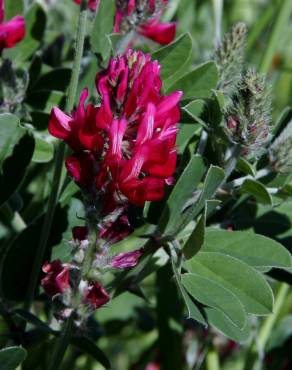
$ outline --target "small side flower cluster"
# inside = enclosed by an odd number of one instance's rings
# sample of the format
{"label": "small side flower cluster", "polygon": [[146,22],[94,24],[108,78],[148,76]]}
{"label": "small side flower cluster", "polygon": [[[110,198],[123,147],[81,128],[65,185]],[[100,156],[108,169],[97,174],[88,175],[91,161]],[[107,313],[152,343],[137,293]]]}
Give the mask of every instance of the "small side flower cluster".
{"label": "small side flower cluster", "polygon": [[[99,282],[104,272],[110,269],[121,269],[133,267],[137,264],[143,252],[142,248],[127,253],[113,254],[113,244],[124,238],[132,231],[126,214],[129,204],[141,207],[148,201],[157,201],[163,198],[165,185],[172,183],[177,159],[175,144],[180,113],[178,104],[182,94],[178,91],[166,96],[161,93],[162,82],[160,78],[160,67],[157,61],[152,61],[150,55],[137,51],[128,50],[125,54],[111,59],[108,68],[96,75],[96,86],[100,99],[99,105],[95,106],[91,103],[86,104],[88,93],[86,89],[82,92],[77,110],[68,115],[55,106],[52,110],[49,125],[49,132],[54,136],[66,142],[73,152],[66,160],[66,166],[69,174],[81,188],[83,194],[88,222],[87,226],[75,228],[73,232],[72,251],[73,260],[71,265],[55,263],[53,270],[45,265],[44,270],[48,275],[43,280],[43,285],[48,294],[58,293],[63,295],[76,285],[76,277],[81,270],[91,243],[95,243],[94,257],[91,263],[89,277],[82,278],[78,288],[82,293],[82,302],[91,309],[100,307],[100,302],[106,303],[109,299]],[[92,232],[96,236],[92,242]],[[93,301],[98,303],[89,304]]]}
{"label": "small side flower cluster", "polygon": [[243,146],[246,154],[257,155],[270,139],[270,116],[271,102],[269,90],[266,85],[264,77],[258,75],[255,71],[250,69],[246,73],[243,77],[239,85],[237,93],[232,98],[232,104],[226,113],[226,131],[231,140]]}
{"label": "small side flower cluster", "polygon": [[245,45],[247,29],[246,25],[243,23],[236,23],[232,28],[224,37],[221,43],[216,50],[214,57],[218,70],[220,76],[217,87],[225,93],[229,95],[233,94],[237,88],[242,76],[243,69]]}
{"label": "small side flower cluster", "polygon": [[168,23],[161,23],[160,20],[162,14],[169,0],[116,0],[117,7],[114,31],[124,34],[134,29],[139,34],[160,44],[165,45],[173,41],[176,33],[176,24],[172,22]]}
{"label": "small side flower cluster", "polygon": [[4,11],[4,0],[0,0],[0,54],[4,48],[11,48],[13,47],[24,38],[25,34],[25,22],[23,17],[18,15],[14,17],[8,21],[4,21],[5,12]]}
{"label": "small side flower cluster", "polygon": [[[114,28],[114,32],[124,34],[134,30],[137,34],[150,39],[162,45],[167,45],[174,40],[176,32],[176,26],[175,22],[161,23],[160,19],[168,3],[168,0],[116,0],[116,11]],[[88,6],[92,11],[96,10],[99,5],[99,0],[89,0]],[[75,3],[80,4],[81,0],[74,0]]]}
{"label": "small side flower cluster", "polygon": [[292,171],[292,121],[290,121],[283,131],[280,134],[270,147],[269,153],[270,161],[273,169],[278,172],[285,174],[290,174]]}

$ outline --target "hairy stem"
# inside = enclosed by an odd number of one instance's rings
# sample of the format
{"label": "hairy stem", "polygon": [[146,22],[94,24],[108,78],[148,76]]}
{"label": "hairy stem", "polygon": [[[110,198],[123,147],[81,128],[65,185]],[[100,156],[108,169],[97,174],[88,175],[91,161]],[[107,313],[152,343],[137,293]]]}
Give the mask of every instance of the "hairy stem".
{"label": "hairy stem", "polygon": [[[57,203],[61,184],[61,177],[65,154],[65,146],[64,142],[60,142],[57,147],[54,166],[53,181],[51,189],[51,193],[48,200],[48,206],[43,226],[41,231],[41,235],[33,266],[24,306],[25,310],[30,310],[31,306],[37,286],[40,272],[46,250]],[[82,0],[80,7],[80,13],[79,17],[76,41],[74,61],[73,63],[71,79],[68,91],[66,106],[66,111],[71,111],[73,108],[77,89],[80,67],[83,51],[86,28],[87,12],[87,0]]]}

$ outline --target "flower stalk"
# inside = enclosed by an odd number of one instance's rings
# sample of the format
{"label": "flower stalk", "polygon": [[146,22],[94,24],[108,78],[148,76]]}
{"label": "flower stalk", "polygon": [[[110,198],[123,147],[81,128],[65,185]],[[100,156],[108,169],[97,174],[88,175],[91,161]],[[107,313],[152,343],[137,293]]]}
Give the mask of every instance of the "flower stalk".
{"label": "flower stalk", "polygon": [[[51,189],[51,193],[48,202],[48,206],[42,230],[39,244],[37,249],[29,284],[24,305],[24,309],[29,311],[32,303],[37,286],[40,271],[43,261],[51,229],[59,194],[61,182],[61,177],[65,154],[65,142],[59,142],[56,152],[53,177],[53,181]],[[75,55],[73,65],[71,78],[66,105],[66,109],[69,111],[73,109],[77,89],[80,67],[83,51],[86,28],[87,16],[87,0],[82,0],[80,8],[80,12],[78,24],[75,51]]]}

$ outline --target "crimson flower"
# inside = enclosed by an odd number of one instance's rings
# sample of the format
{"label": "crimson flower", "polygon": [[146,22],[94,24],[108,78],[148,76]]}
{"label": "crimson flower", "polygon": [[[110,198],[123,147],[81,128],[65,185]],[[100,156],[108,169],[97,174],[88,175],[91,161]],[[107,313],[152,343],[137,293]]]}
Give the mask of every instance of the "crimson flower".
{"label": "crimson flower", "polygon": [[93,186],[103,195],[108,212],[129,203],[138,206],[143,206],[146,201],[156,201],[162,199],[165,185],[170,183],[176,167],[177,154],[175,144],[180,113],[178,104],[183,92],[177,91],[168,96],[161,94],[162,82],[160,76],[160,67],[157,61],[152,61],[150,55],[137,51],[128,50],[125,55],[111,59],[108,68],[97,75],[96,80],[96,86],[101,99],[100,106],[94,107],[91,103],[86,106],[87,90],[83,91],[76,111],[69,115],[64,113],[56,107],[52,109],[49,125],[49,131],[52,135],[65,141],[75,153],[67,159],[66,164],[70,174],[81,187],[89,188]]}
{"label": "crimson flower", "polygon": [[133,29],[139,34],[156,42],[163,45],[166,45],[173,41],[176,33],[176,24],[172,22],[168,23],[160,23],[160,19],[163,11],[169,0],[147,0],[142,2],[141,0],[116,0],[117,7],[115,19],[114,32],[126,33]]}
{"label": "crimson flower", "polygon": [[[89,0],[88,4],[88,8],[94,11],[98,6],[99,4],[99,0]],[[81,2],[81,0],[74,0],[75,3],[80,4]]]}
{"label": "crimson flower", "polygon": [[69,280],[69,267],[64,266],[60,260],[56,260],[50,263],[46,262],[42,268],[43,272],[47,274],[41,281],[41,284],[45,291],[48,295],[53,296],[59,293],[61,294],[70,287]]}
{"label": "crimson flower", "polygon": [[12,19],[8,21],[4,21],[4,0],[0,0],[0,53],[4,49],[13,47],[24,38],[25,34],[25,22],[23,16],[16,16],[12,18]]}
{"label": "crimson flower", "polygon": [[110,299],[110,298],[108,294],[102,286],[97,282],[94,282],[90,284],[91,285],[87,288],[87,292],[85,294],[84,298],[84,302],[90,305],[95,309],[96,309],[102,306],[107,303]]}

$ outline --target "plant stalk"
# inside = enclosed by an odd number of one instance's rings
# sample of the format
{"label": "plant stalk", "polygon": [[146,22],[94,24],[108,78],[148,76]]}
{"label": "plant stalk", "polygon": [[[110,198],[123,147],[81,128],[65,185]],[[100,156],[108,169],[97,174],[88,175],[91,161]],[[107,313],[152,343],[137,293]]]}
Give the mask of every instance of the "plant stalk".
{"label": "plant stalk", "polygon": [[220,366],[218,354],[214,348],[211,348],[208,352],[206,356],[206,370],[220,370]]}
{"label": "plant stalk", "polygon": [[[37,286],[40,272],[46,250],[54,215],[58,200],[61,183],[61,177],[65,154],[65,142],[59,142],[56,152],[53,177],[53,181],[51,189],[51,193],[48,200],[48,206],[43,226],[41,231],[41,235],[33,266],[32,272],[30,280],[24,305],[24,309],[29,311],[32,303]],[[73,63],[71,79],[68,91],[66,106],[66,111],[70,112],[73,108],[77,89],[81,61],[83,52],[87,17],[87,0],[82,0],[80,7],[80,11],[78,24],[74,59]]]}
{"label": "plant stalk", "polygon": [[73,311],[65,323],[63,329],[59,338],[58,338],[53,352],[52,359],[49,365],[48,370],[57,370],[59,369],[64,356],[66,351],[69,344],[71,334],[73,326],[74,320],[74,311]]}
{"label": "plant stalk", "polygon": [[256,341],[257,342],[253,341],[247,353],[244,370],[251,370],[255,368],[258,363],[260,359],[259,357],[259,353],[263,353],[265,349],[267,343],[276,322],[278,318],[284,303],[290,287],[287,283],[281,283],[275,299],[274,308],[274,312],[270,315],[264,320],[258,335]]}

